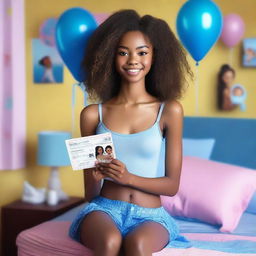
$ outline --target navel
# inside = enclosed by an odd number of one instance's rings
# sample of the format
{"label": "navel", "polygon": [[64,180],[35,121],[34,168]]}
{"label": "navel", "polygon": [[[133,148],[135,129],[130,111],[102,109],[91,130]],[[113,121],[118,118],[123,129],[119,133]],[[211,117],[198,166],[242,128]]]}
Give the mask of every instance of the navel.
{"label": "navel", "polygon": [[130,203],[131,203],[133,199],[133,195],[131,194],[130,193],[129,198]]}

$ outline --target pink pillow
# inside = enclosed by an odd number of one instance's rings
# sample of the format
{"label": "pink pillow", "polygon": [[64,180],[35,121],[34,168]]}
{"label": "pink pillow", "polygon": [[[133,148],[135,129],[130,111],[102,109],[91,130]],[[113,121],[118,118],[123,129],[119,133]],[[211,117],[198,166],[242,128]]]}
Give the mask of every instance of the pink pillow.
{"label": "pink pillow", "polygon": [[162,206],[173,216],[180,216],[189,218],[193,218],[215,225],[221,225],[220,232],[231,232],[236,228],[243,213],[247,207],[256,189],[256,171],[252,169],[201,158],[190,156],[184,156],[183,160],[179,191],[175,196],[171,197],[161,195]]}

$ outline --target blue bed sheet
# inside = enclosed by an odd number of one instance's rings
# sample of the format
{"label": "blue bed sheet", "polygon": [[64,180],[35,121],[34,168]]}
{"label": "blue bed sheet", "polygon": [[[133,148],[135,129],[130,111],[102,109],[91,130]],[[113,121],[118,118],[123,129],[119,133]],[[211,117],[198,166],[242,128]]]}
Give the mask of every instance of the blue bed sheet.
{"label": "blue bed sheet", "polygon": [[[225,233],[219,231],[220,226],[218,225],[213,225],[193,219],[189,218],[176,217],[172,217],[176,220],[180,227],[180,231],[183,233]],[[237,235],[252,236],[256,236],[256,214],[255,214],[244,212],[240,220],[238,225],[234,231],[233,230],[232,234]],[[227,232],[227,234],[231,234],[229,233]]]}

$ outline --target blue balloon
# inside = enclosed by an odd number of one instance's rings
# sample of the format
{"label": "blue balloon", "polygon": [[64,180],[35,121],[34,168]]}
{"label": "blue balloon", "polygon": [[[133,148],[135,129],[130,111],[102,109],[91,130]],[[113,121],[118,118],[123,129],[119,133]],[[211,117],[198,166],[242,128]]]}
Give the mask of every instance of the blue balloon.
{"label": "blue balloon", "polygon": [[209,0],[189,0],[182,6],[178,14],[176,22],[176,26],[179,37],[184,46],[188,51],[197,63],[204,57],[219,38],[221,34],[223,23],[222,13],[218,7],[213,1]]}
{"label": "blue balloon", "polygon": [[55,33],[56,41],[57,48],[64,62],[72,74],[75,79],[80,82],[85,81],[86,76],[85,72],[81,67],[81,63],[84,57],[87,42],[91,35],[97,27],[97,23],[94,18],[92,14],[88,11],[82,8],[77,7],[66,10],[60,17],[56,25],[56,29]]}

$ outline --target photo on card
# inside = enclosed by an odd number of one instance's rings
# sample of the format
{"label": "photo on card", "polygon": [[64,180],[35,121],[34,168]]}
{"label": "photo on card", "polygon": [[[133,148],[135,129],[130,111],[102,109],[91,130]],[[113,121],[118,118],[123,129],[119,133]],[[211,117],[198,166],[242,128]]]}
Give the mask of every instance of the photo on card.
{"label": "photo on card", "polygon": [[112,139],[111,133],[108,132],[106,133],[70,139],[65,141],[72,168],[74,170],[79,170],[91,168],[95,167],[95,162],[97,161],[107,163],[112,162],[110,161],[116,157],[114,146]]}

